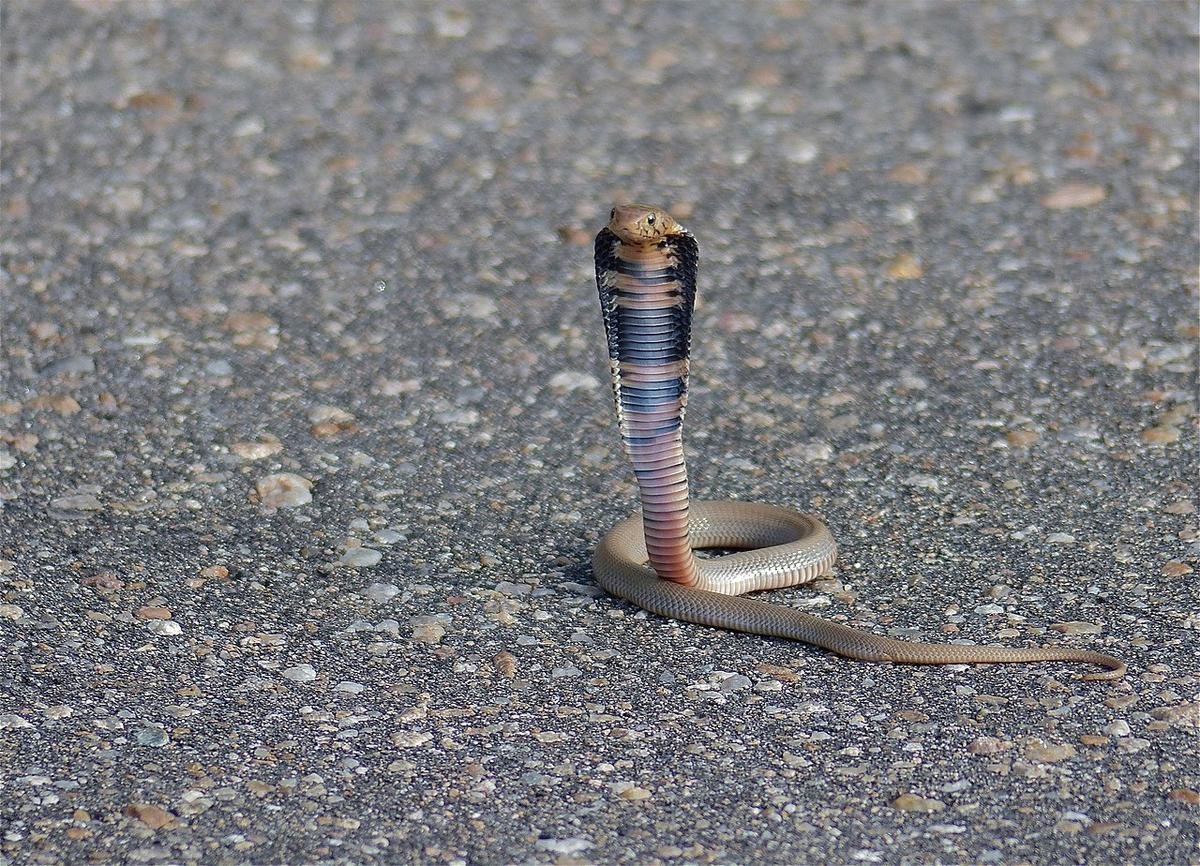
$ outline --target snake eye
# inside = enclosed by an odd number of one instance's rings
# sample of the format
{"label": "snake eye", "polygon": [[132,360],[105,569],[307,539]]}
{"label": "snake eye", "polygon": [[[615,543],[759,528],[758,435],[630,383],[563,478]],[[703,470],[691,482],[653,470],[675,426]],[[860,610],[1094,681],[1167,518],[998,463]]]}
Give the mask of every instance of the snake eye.
{"label": "snake eye", "polygon": [[616,211],[615,206],[610,212],[610,220],[615,219]]}
{"label": "snake eye", "polygon": [[654,225],[656,220],[655,214],[651,213],[646,217],[648,225]]}

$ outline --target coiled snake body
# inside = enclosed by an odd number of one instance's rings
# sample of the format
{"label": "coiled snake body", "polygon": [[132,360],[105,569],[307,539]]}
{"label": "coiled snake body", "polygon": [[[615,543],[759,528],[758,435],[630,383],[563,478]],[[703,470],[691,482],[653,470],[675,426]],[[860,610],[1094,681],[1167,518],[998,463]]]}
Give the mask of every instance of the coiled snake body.
{"label": "coiled snake body", "polygon": [[[609,350],[612,383],[620,432],[639,487],[642,510],[617,524],[600,542],[592,558],[596,580],[606,591],[662,616],[715,627],[803,641],[850,658],[882,662],[925,664],[1076,661],[1108,668],[1084,679],[1120,679],[1126,666],[1116,658],[1090,650],[1049,647],[1016,648],[903,641],[851,628],[789,608],[743,597],[743,593],[804,583],[830,572],[836,558],[836,543],[820,519],[777,506],[740,502],[690,502],[682,442],[682,426],[687,399],[691,323],[695,298],[698,251],[696,240],[660,207],[633,204],[616,207],[595,241],[596,275]],[[739,552],[709,559],[697,559],[694,549],[731,548]]]}

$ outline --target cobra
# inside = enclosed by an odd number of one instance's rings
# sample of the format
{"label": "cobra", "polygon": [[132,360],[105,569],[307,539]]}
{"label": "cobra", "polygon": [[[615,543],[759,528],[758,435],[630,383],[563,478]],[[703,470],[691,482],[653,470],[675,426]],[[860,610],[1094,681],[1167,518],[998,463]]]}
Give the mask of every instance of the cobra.
{"label": "cobra", "polygon": [[[816,617],[792,608],[742,596],[746,593],[801,584],[830,573],[837,556],[836,542],[819,518],[779,506],[731,501],[691,501],[681,435],[687,401],[691,330],[696,293],[698,246],[694,238],[661,207],[630,203],[616,207],[595,241],[596,277],[609,352],[612,387],[623,448],[631,462],[640,494],[641,510],[616,525],[599,543],[592,558],[596,580],[606,591],[658,615],[707,626],[802,641],[852,659],[907,664],[1018,663],[1057,661],[1089,663],[1107,670],[1086,674],[1084,679],[1115,680],[1125,675],[1126,664],[1112,656],[1080,648],[937,644],[893,639]],[[698,559],[695,549],[728,548],[737,552]]]}

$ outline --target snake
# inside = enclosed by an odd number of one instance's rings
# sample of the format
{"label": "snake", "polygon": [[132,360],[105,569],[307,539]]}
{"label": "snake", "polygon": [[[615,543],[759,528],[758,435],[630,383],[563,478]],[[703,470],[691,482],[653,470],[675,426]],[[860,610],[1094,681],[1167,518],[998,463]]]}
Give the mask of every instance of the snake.
{"label": "snake", "polygon": [[[882,636],[744,594],[803,584],[832,573],[838,545],[820,518],[781,506],[741,501],[691,501],[683,445],[683,424],[686,406],[699,253],[696,239],[662,207],[635,203],[616,206],[595,240],[595,273],[608,350],[611,381],[623,451],[632,465],[642,509],[616,524],[598,543],[591,558],[596,581],[603,590],[651,613],[688,623],[803,642],[850,659],[882,663],[935,665],[1051,662],[1078,662],[1105,669],[1082,676],[1089,680],[1117,680],[1125,676],[1126,664],[1112,656],[1086,649],[1067,647],[1014,647],[968,644],[937,644]],[[733,551],[699,558],[696,550]]]}

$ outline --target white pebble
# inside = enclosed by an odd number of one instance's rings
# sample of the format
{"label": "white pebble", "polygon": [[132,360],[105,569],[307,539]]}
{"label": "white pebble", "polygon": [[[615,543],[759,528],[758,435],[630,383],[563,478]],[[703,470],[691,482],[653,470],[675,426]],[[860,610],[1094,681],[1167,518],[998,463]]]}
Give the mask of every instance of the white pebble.
{"label": "white pebble", "polygon": [[400,592],[400,588],[394,584],[386,583],[373,583],[363,589],[359,590],[359,594],[377,603],[384,603],[388,601]]}
{"label": "white pebble", "polygon": [[424,732],[398,731],[391,734],[391,740],[394,745],[400,748],[414,748],[425,744],[432,740],[432,735]]}
{"label": "white pebble", "polygon": [[362,547],[355,547],[345,551],[339,560],[339,564],[354,567],[370,567],[379,563],[383,557],[381,552],[370,548]]}
{"label": "white pebble", "polygon": [[476,424],[481,419],[478,410],[468,408],[466,409],[451,409],[435,413],[433,417],[438,423],[468,426]]}
{"label": "white pebble", "polygon": [[558,373],[551,377],[549,384],[552,388],[570,391],[578,389],[586,389],[593,390],[599,388],[600,384],[598,379],[586,372],[567,370]]}
{"label": "white pebble", "polygon": [[414,639],[425,643],[436,644],[443,638],[446,632],[445,626],[434,616],[419,616],[411,619],[410,624],[413,630],[412,635]]}
{"label": "white pebble", "polygon": [[294,682],[310,682],[316,679],[317,673],[314,667],[309,664],[300,664],[286,669],[282,672],[282,676],[287,679]]}
{"label": "white pebble", "polygon": [[312,502],[311,490],[313,485],[310,480],[298,474],[285,472],[264,476],[256,481],[255,486],[262,506],[269,509],[297,507]]}
{"label": "white pebble", "polygon": [[90,492],[59,497],[51,501],[50,505],[52,509],[64,511],[95,511],[102,510],[103,506],[95,495]]}
{"label": "white pebble", "polygon": [[321,405],[309,410],[308,419],[312,424],[328,424],[342,425],[351,424],[356,420],[352,414],[338,407],[329,405]]}
{"label": "white pebble", "polygon": [[817,158],[819,151],[816,143],[807,139],[794,139],[784,144],[784,157],[790,162],[797,164],[809,164]]}
{"label": "white pebble", "polygon": [[1111,736],[1120,737],[1124,737],[1129,735],[1131,731],[1130,727],[1126,721],[1118,719],[1113,721],[1104,728],[1104,732]]}
{"label": "white pebble", "polygon": [[749,678],[741,674],[734,674],[722,680],[719,687],[724,691],[739,691],[751,687],[752,683]]}
{"label": "white pebble", "polygon": [[539,839],[534,845],[539,849],[567,856],[582,852],[594,846],[591,841],[578,837],[563,839]]}

